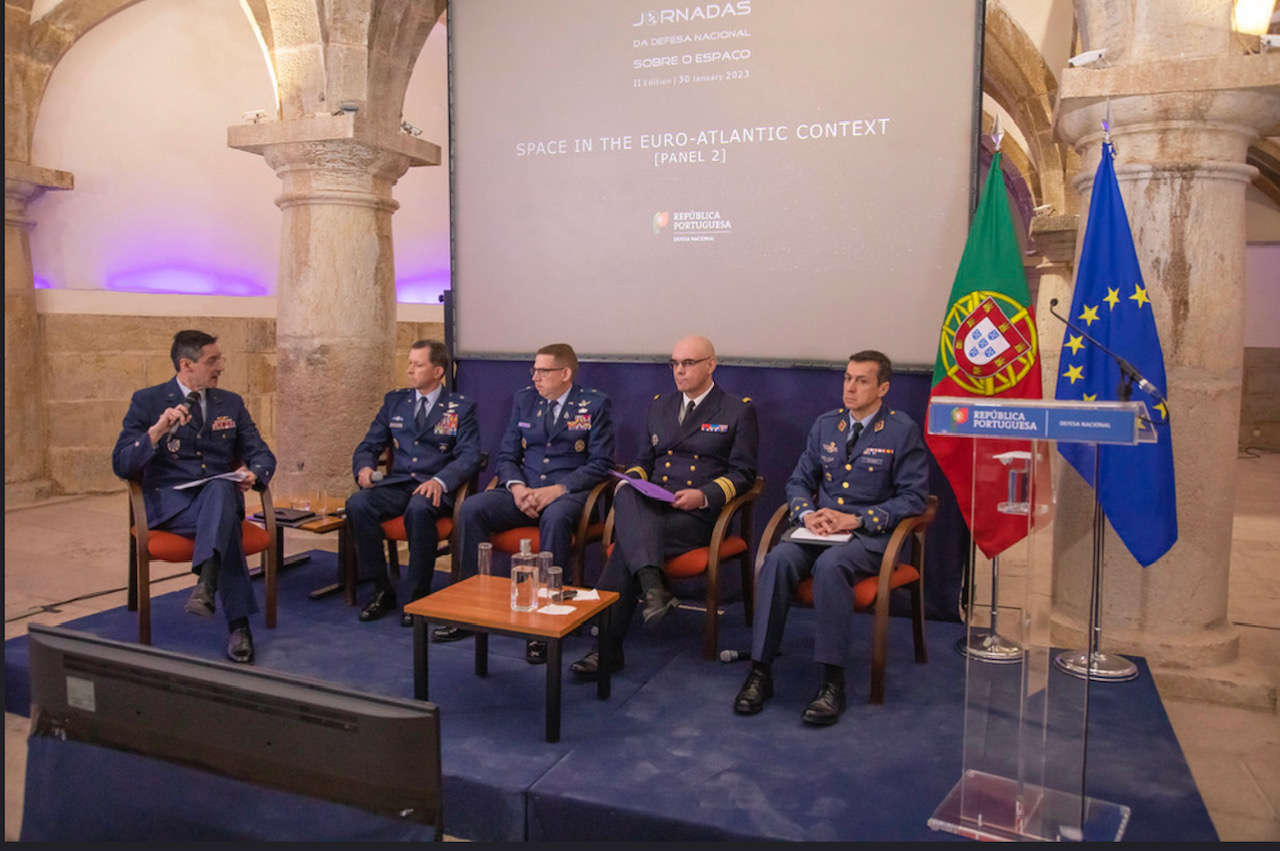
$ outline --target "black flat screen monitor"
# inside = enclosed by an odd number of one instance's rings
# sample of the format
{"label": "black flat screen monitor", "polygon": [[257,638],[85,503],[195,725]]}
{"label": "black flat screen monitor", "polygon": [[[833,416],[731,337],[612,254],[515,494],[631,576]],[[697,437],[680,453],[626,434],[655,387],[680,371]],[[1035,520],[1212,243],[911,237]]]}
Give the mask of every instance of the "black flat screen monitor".
{"label": "black flat screen monitor", "polygon": [[29,627],[32,735],[79,741],[187,765],[220,775],[433,826],[440,834],[442,774],[438,709],[433,703],[365,694],[316,680],[203,660],[149,647],[113,641],[67,629],[33,625]]}

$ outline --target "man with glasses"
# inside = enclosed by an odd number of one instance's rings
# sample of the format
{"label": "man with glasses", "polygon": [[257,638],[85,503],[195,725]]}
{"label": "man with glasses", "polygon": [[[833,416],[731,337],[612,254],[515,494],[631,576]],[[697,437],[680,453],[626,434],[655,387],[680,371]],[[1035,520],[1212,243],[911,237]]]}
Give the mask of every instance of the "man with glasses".
{"label": "man with glasses", "polygon": [[[608,478],[614,463],[614,440],[610,398],[601,392],[577,385],[578,360],[572,346],[558,342],[538,349],[531,372],[533,384],[515,393],[509,421],[497,455],[498,488],[468,497],[460,511],[460,541],[463,577],[476,574],[478,544],[489,540],[493,533],[537,523],[541,550],[552,552],[554,565],[568,566],[573,535],[591,488]],[[470,631],[441,626],[432,633],[434,641],[451,641],[471,635]],[[546,643],[534,640],[527,644],[526,659],[532,663],[546,662]]]}
{"label": "man with glasses", "polygon": [[[452,359],[443,343],[435,340],[419,340],[410,347],[407,372],[411,386],[386,393],[382,406],[353,455],[353,472],[360,489],[346,501],[346,513],[357,561],[358,578],[375,580],[375,594],[357,617],[362,623],[377,620],[397,608],[396,593],[387,574],[380,523],[403,515],[410,551],[407,575],[410,601],[429,594],[438,550],[437,518],[451,512],[456,489],[477,474],[480,464],[480,434],[473,402],[443,386]],[[381,456],[390,449],[391,465],[384,475],[375,477]],[[401,612],[401,626],[412,627],[412,616]]]}
{"label": "man with glasses", "polygon": [[[614,496],[614,547],[597,587],[621,593],[611,633],[600,639],[613,641],[614,669],[623,668],[622,644],[639,599],[643,597],[642,618],[647,625],[659,621],[679,603],[664,585],[662,568],[665,558],[708,545],[721,507],[752,486],[756,479],[758,435],[756,411],[749,399],[729,395],[712,380],[717,363],[713,344],[704,337],[691,336],[676,343],[670,361],[676,392],[657,395],[648,407],[639,455],[626,473],[658,485],[671,494],[671,502],[654,499],[623,483]],[[571,665],[571,670],[585,678],[595,678],[600,670],[597,649]]]}
{"label": "man with glasses", "polygon": [[[239,395],[217,387],[225,363],[215,337],[197,330],[183,330],[174,335],[170,356],[177,375],[168,382],[134,392],[112,459],[114,473],[124,479],[141,479],[148,528],[194,538],[193,572],[200,577],[186,605],[187,612],[203,617],[213,616],[219,597],[230,632],[226,653],[233,662],[253,663],[254,649],[248,618],[258,610],[242,546],[241,525],[245,512],[243,491],[267,484],[277,463]],[[234,471],[237,479],[216,479],[195,487],[175,489],[179,485]]]}

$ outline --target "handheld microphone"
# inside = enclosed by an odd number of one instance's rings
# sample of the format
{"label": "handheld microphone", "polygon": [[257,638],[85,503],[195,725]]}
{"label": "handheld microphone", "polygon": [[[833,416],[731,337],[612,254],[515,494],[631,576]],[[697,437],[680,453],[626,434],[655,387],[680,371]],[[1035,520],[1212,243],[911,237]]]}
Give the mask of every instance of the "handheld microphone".
{"label": "handheld microphone", "polygon": [[373,483],[377,483],[383,480],[385,474],[381,471],[375,470],[371,475],[371,480]]}
{"label": "handheld microphone", "polygon": [[1158,388],[1142,375],[1132,364],[1122,357],[1108,349],[1082,329],[1074,325],[1064,317],[1055,312],[1053,308],[1057,306],[1059,300],[1055,298],[1050,300],[1050,313],[1063,322],[1069,328],[1082,336],[1116,361],[1122,373],[1129,382],[1136,383],[1139,388],[1152,397],[1158,399],[1162,402],[1168,401]]}
{"label": "handheld microphone", "polygon": [[750,650],[731,650],[727,649],[720,652],[719,657],[720,661],[724,663],[730,663],[750,659]]}
{"label": "handheld microphone", "polygon": [[[189,414],[193,407],[199,404],[199,392],[192,390],[183,401],[179,403],[179,407],[184,407]],[[171,427],[168,433],[170,435],[174,435],[182,423],[175,422]]]}

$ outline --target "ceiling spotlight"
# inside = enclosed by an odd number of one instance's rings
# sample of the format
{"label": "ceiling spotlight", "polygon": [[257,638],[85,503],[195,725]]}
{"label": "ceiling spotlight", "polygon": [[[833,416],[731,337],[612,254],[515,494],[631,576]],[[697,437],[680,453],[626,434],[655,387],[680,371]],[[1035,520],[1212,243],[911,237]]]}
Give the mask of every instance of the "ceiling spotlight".
{"label": "ceiling spotlight", "polygon": [[344,114],[352,114],[358,112],[360,108],[360,103],[356,101],[342,101],[339,105],[339,109],[334,112],[333,115]]}
{"label": "ceiling spotlight", "polygon": [[242,119],[252,122],[253,124],[257,124],[269,114],[267,110],[260,110],[247,111],[242,115]]}
{"label": "ceiling spotlight", "polygon": [[1033,208],[1033,213],[1038,216],[1041,215],[1045,215],[1049,213],[1053,210],[1052,204],[1044,204]]}
{"label": "ceiling spotlight", "polygon": [[420,136],[423,131],[418,127],[402,119],[401,129],[406,133],[413,136]]}

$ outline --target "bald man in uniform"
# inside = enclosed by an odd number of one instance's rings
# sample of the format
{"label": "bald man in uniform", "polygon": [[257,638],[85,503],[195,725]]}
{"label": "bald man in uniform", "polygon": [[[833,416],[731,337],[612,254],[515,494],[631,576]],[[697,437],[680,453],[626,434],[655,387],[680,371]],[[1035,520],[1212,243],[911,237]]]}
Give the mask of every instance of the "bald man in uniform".
{"label": "bald man in uniform", "polygon": [[[662,566],[666,558],[709,544],[721,507],[754,484],[757,470],[758,429],[756,411],[749,399],[728,394],[712,380],[717,363],[714,346],[706,337],[690,336],[676,343],[669,362],[677,391],[656,396],[647,410],[640,451],[625,474],[657,484],[672,495],[671,503],[656,500],[623,483],[614,494],[614,546],[597,587],[621,593],[610,634],[600,638],[612,642],[613,670],[623,667],[622,645],[639,600],[643,596],[642,618],[647,625],[659,621],[679,603],[665,587]],[[599,674],[599,653],[597,648],[572,665],[570,670],[587,679]]]}

